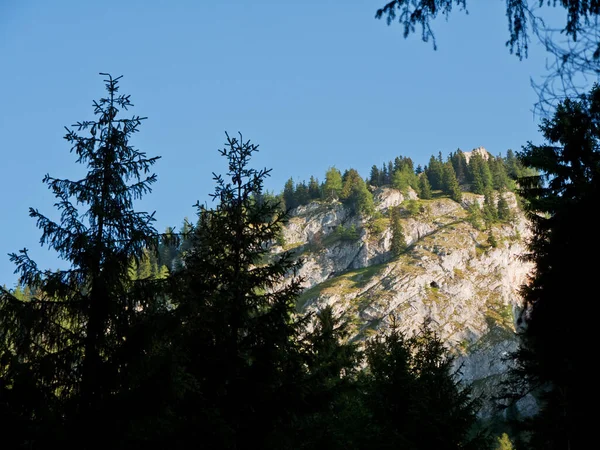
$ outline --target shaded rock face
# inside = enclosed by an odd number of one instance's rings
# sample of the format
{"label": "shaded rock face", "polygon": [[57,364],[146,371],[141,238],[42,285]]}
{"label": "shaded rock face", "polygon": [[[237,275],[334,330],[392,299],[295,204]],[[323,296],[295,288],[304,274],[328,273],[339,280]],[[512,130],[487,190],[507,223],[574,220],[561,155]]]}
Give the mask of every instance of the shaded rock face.
{"label": "shaded rock face", "polygon": [[[489,244],[489,232],[475,227],[470,223],[467,208],[472,202],[483,203],[483,197],[465,192],[462,205],[447,198],[420,201],[413,191],[403,194],[393,189],[377,189],[374,196],[379,218],[359,218],[340,203],[314,203],[296,209],[284,231],[285,249],[294,249],[304,262],[300,274],[304,279],[305,290],[300,298],[298,307],[305,311],[319,310],[326,305],[332,305],[337,313],[350,317],[356,338],[365,338],[378,331],[384,331],[392,319],[408,334],[418,331],[425,321],[432,325],[456,357],[456,367],[461,369],[461,379],[472,384],[478,393],[491,398],[508,367],[504,357],[516,348],[515,324],[520,304],[518,291],[533,267],[519,258],[526,250],[524,242],[529,234],[528,224],[518,208],[513,194],[505,194],[514,216],[511,222],[492,226],[496,246]],[[392,206],[400,206],[407,250],[397,257],[391,254],[392,232],[386,215]],[[535,403],[530,399],[521,403],[520,411],[527,415],[535,410]],[[417,214],[404,208],[410,200],[419,202]],[[492,414],[492,406],[488,403],[481,414]],[[284,247],[274,247],[274,252],[282,251]]]}

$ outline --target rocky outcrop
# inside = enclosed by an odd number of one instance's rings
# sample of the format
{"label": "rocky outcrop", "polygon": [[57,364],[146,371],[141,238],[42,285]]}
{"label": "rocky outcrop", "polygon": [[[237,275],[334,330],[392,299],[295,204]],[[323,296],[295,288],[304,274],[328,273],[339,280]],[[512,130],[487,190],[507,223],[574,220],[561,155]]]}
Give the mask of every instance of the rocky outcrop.
{"label": "rocky outcrop", "polygon": [[468,152],[463,152],[465,159],[468,165],[470,159],[473,155],[477,154],[481,155],[484,160],[488,160],[491,156],[489,152],[483,147],[478,147]]}
{"label": "rocky outcrop", "polygon": [[[519,257],[525,252],[524,241],[529,232],[525,218],[519,210],[513,194],[505,193],[514,217],[509,223],[495,225],[491,232],[479,229],[471,224],[467,208],[474,202],[483,204],[483,196],[465,193],[461,205],[447,198],[420,201],[413,191],[403,194],[393,189],[379,189],[374,194],[377,212],[374,218],[365,219],[358,217],[340,203],[313,203],[296,209],[284,232],[285,245],[274,248],[275,252],[292,249],[304,260],[300,274],[304,279],[305,290],[299,301],[299,308],[306,311],[315,310],[331,304],[337,313],[350,318],[356,339],[386,329],[393,317],[405,333],[416,332],[426,321],[433,326],[457,357],[456,362],[461,368],[463,380],[473,384],[481,395],[493,393],[495,382],[501,379],[507,367],[503,357],[516,348],[515,319],[520,305],[518,291],[532,267]],[[396,257],[390,251],[392,234],[386,214],[391,206],[401,206],[403,213],[402,224],[408,249]],[[530,412],[535,405],[522,402],[523,412]],[[485,413],[492,413],[489,406]]]}

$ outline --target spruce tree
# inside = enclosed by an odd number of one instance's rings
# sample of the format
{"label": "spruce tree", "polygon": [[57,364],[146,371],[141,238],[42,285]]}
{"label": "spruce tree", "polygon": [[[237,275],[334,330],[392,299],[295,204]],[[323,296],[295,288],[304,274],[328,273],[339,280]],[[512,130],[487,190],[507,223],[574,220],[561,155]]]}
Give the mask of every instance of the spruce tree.
{"label": "spruce tree", "polygon": [[521,176],[520,169],[521,164],[517,157],[512,149],[508,149],[506,154],[505,163],[507,174],[511,179],[516,180]]}
{"label": "spruce tree", "polygon": [[299,206],[308,204],[311,199],[308,185],[303,181],[296,184],[294,196],[296,201]]}
{"label": "spruce tree", "polygon": [[437,159],[432,155],[430,159],[429,163],[425,172],[429,180],[430,185],[433,190],[438,190],[442,189],[443,181],[443,163]]}
{"label": "spruce tree", "polygon": [[[350,341],[349,323],[336,316],[331,306],[327,306],[314,315],[311,332],[306,332],[302,341],[306,372],[302,385],[303,398],[302,405],[295,413],[296,419],[290,428],[289,446],[279,448],[302,449],[312,449],[319,448],[338,449],[357,448],[356,443],[363,417],[357,402],[360,395],[356,381],[362,359],[358,343]],[[292,436],[299,436],[295,440]]]}
{"label": "spruce tree", "polygon": [[390,210],[390,218],[392,234],[391,245],[391,251],[394,256],[398,256],[407,249],[407,245],[401,220],[400,207],[392,207]]}
{"label": "spruce tree", "polygon": [[373,449],[404,448],[427,450],[436,448],[453,449],[459,448],[474,449],[486,448],[487,436],[475,434],[474,427],[477,423],[478,402],[472,395],[471,388],[460,383],[457,372],[453,367],[454,359],[445,347],[440,338],[428,325],[424,324],[420,331],[411,337],[406,337],[393,321],[390,332],[367,341],[365,351],[367,364],[362,390],[369,417],[369,427],[364,431],[370,438],[368,447]]}
{"label": "spruce tree", "polygon": [[494,192],[490,190],[486,190],[484,197],[484,202],[482,211],[484,220],[489,227],[498,220],[498,209],[494,201]]}
{"label": "spruce tree", "polygon": [[394,159],[393,165],[394,171],[403,171],[405,170],[409,172],[414,172],[414,165],[412,159],[408,157],[399,156]]}
{"label": "spruce tree", "polygon": [[455,358],[437,333],[426,320],[419,330],[410,337],[407,342],[411,356],[411,372],[416,379],[414,389],[411,393],[413,404],[411,421],[415,420],[407,429],[407,433],[420,449],[449,448],[447,449],[461,448],[479,450],[486,448],[490,440],[485,432],[479,432],[475,430],[478,421],[477,414],[480,404],[478,398],[474,396],[471,386],[460,382],[460,367],[454,366]]}
{"label": "spruce tree", "polygon": [[381,180],[382,176],[381,173],[376,165],[373,165],[371,168],[369,180],[369,184],[375,187],[377,187],[381,186]]}
{"label": "spruce tree", "polygon": [[506,191],[502,190],[498,193],[497,211],[497,215],[498,219],[502,222],[508,222],[512,218],[512,214],[509,207],[508,203],[506,199]]}
{"label": "spruce tree", "polygon": [[11,255],[11,260],[16,264],[21,283],[35,290],[35,295],[27,301],[21,301],[5,289],[0,290],[0,359],[1,393],[11,414],[18,416],[22,442],[27,441],[28,448],[48,448],[51,442],[60,441],[63,447],[76,442],[78,448],[92,448],[112,439],[127,418],[111,407],[120,393],[133,389],[133,362],[141,352],[134,337],[136,326],[155,306],[151,297],[136,295],[128,273],[131,262],[140,260],[146,250],[155,248],[156,232],[152,225],[154,215],[134,210],[133,202],[149,191],[157,176],[149,171],[159,157],[150,158],[129,144],[130,136],[137,131],[144,118],[134,115],[130,118],[119,118],[119,114],[132,106],[129,95],[119,94],[118,78],[103,73],[107,96],[93,103],[96,119],[78,122],[67,130],[65,138],[71,145],[79,163],[87,166],[88,172],[84,178],[76,181],[45,176],[43,180],[56,197],[60,220],[55,221],[30,207],[30,214],[42,231],[40,243],[56,251],[71,266],[65,270],[41,270],[29,256],[27,249]]}
{"label": "spruce tree", "polygon": [[481,207],[478,201],[474,201],[474,202],[468,205],[467,211],[468,213],[467,220],[471,225],[477,229],[482,230],[484,227],[484,223],[483,212]]}
{"label": "spruce tree", "polygon": [[510,185],[510,180],[503,160],[500,155],[495,158],[491,158],[489,163],[493,181],[493,190],[500,190],[508,188]]}
{"label": "spruce tree", "polygon": [[299,324],[294,316],[296,298],[301,290],[301,279],[295,276],[300,263],[287,251],[272,259],[267,257],[271,243],[275,242],[287,217],[276,204],[267,199],[263,202],[254,202],[255,194],[262,192],[264,180],[271,171],[266,169],[257,170],[249,167],[251,156],[259,149],[255,144],[227,135],[226,146],[219,152],[228,160],[227,176],[215,175],[216,187],[213,197],[218,203],[213,210],[198,204],[198,222],[191,233],[190,248],[184,257],[184,268],[173,276],[172,282],[175,324],[170,339],[173,343],[172,353],[179,376],[171,390],[174,396],[167,404],[173,419],[168,433],[160,438],[163,448],[188,448],[190,439],[199,438],[217,448],[264,448],[275,447],[281,431],[287,428],[301,395],[299,381],[302,376],[302,361],[298,338]]}
{"label": "spruce tree", "polygon": [[295,184],[291,176],[286,182],[284,186],[283,194],[283,198],[286,208],[291,210],[299,205],[297,201]]}
{"label": "spruce tree", "polygon": [[373,197],[371,193],[368,189],[364,180],[355,169],[350,169],[344,172],[342,179],[342,188],[338,197],[357,214],[368,215],[372,214],[374,211]]}
{"label": "spruce tree", "polygon": [[309,181],[308,188],[309,196],[310,200],[314,200],[320,198],[321,196],[321,190],[319,182],[314,176],[311,176]]}
{"label": "spruce tree", "polygon": [[451,157],[451,161],[459,184],[465,183],[467,180],[468,169],[465,155],[464,154],[461,149],[457,149],[457,150]]}
{"label": "spruce tree", "polygon": [[174,271],[178,264],[179,249],[177,243],[177,233],[173,227],[167,227],[163,235],[164,239],[159,243],[158,254],[158,262],[160,266],[164,266],[170,271]]}
{"label": "spruce tree", "polygon": [[493,233],[491,226],[488,230],[488,234],[487,241],[488,245],[492,248],[497,248],[498,246],[498,242],[496,238]]}
{"label": "spruce tree", "polygon": [[431,186],[429,182],[429,180],[425,173],[422,173],[419,177],[419,197],[422,199],[431,199],[432,197]]}
{"label": "spruce tree", "polygon": [[476,163],[472,163],[474,164],[470,164],[471,191],[476,194],[482,194],[486,191],[485,186],[479,167]]}
{"label": "spruce tree", "polygon": [[452,163],[449,161],[443,164],[443,168],[442,189],[445,194],[449,195],[451,199],[457,202],[462,202],[462,193],[456,177]]}
{"label": "spruce tree", "polygon": [[481,158],[481,163],[480,168],[485,190],[490,190],[494,189],[494,181],[491,169],[492,159],[491,155],[486,159],[478,154],[474,158]]}
{"label": "spruce tree", "polygon": [[594,314],[589,314],[588,309],[595,299],[593,284],[598,272],[597,260],[589,255],[600,254],[600,240],[594,231],[586,232],[586,227],[600,201],[600,86],[596,84],[588,94],[578,99],[568,99],[560,103],[552,117],[543,121],[540,128],[547,142],[541,145],[528,144],[518,156],[524,166],[539,171],[540,175],[520,178],[518,182],[533,233],[528,243],[528,260],[534,263],[535,268],[528,283],[521,291],[524,301],[524,312],[520,319],[522,327],[520,347],[514,355],[516,364],[508,396],[519,398],[519,394],[534,391],[540,401],[540,412],[532,422],[533,436],[530,443],[532,448],[573,449],[587,448],[593,433],[586,425],[585,419],[588,415],[589,393],[595,389],[595,382],[590,375],[589,359],[594,349],[596,323]]}
{"label": "spruce tree", "polygon": [[378,186],[382,186],[390,184],[391,180],[391,174],[388,173],[387,165],[384,162],[380,171],[380,185]]}
{"label": "spruce tree", "polygon": [[488,190],[493,189],[493,181],[491,172],[489,168],[488,161],[484,159],[480,153],[473,153],[468,163],[469,175],[469,180],[472,184],[471,191],[477,194],[483,194]]}

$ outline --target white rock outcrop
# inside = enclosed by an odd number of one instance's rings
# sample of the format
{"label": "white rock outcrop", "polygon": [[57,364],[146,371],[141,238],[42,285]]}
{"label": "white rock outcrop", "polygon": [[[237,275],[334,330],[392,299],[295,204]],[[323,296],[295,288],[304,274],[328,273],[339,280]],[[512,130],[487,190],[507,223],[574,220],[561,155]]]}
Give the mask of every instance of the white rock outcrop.
{"label": "white rock outcrop", "polygon": [[[501,379],[508,366],[503,357],[516,348],[515,323],[520,304],[518,293],[532,267],[519,257],[526,251],[524,242],[529,232],[526,220],[516,207],[514,194],[505,193],[515,218],[509,223],[495,226],[492,231],[497,245],[490,245],[488,232],[479,230],[469,223],[467,208],[473,202],[483,203],[483,196],[465,193],[463,203],[459,204],[447,198],[421,201],[420,213],[410,216],[408,210],[402,220],[407,250],[396,258],[390,252],[392,233],[384,216],[389,207],[406,205],[406,200],[418,200],[414,192],[405,195],[393,189],[379,189],[375,193],[376,210],[384,214],[378,228],[373,226],[373,220],[360,219],[340,203],[314,203],[296,209],[284,232],[286,247],[295,249],[304,261],[300,274],[304,279],[305,290],[299,302],[305,310],[316,310],[331,304],[338,313],[351,317],[356,335],[362,337],[386,328],[393,316],[406,333],[416,332],[426,320],[431,323],[457,357],[456,364],[461,366],[462,378],[478,387],[478,393],[487,394],[494,391],[494,383]],[[529,412],[536,406],[523,401],[523,412]]]}

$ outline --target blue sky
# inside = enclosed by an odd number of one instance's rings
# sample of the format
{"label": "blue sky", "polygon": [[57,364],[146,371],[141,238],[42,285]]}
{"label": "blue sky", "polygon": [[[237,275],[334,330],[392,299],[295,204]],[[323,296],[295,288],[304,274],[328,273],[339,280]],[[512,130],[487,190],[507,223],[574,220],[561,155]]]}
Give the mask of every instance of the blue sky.
{"label": "blue sky", "polygon": [[529,140],[539,142],[538,119],[531,111],[536,98],[528,80],[543,73],[544,54],[533,46],[529,60],[520,61],[503,46],[508,37],[504,0],[470,1],[469,16],[456,11],[447,22],[442,19],[434,23],[439,50],[415,37],[404,40],[401,26],[374,19],[374,13],[385,1],[306,0],[302,2],[222,0],[216,1],[89,1],[1,0],[0,5],[0,39],[2,103],[0,107],[0,188],[2,204],[0,215],[0,282],[12,287],[17,280],[7,254],[27,247],[42,268],[63,267],[52,252],[39,246],[40,232],[27,212],[30,205],[52,217],[54,199],[41,181],[46,173],[59,178],[80,178],[86,171],[77,165],[64,136],[64,126],[93,117],[92,101],[105,93],[100,71],[122,76],[120,92],[130,94],[135,107],[129,112],[149,117],[131,143],[151,156],[163,156],[155,167],[158,178],[152,193],[138,204],[141,210],[156,211],[156,227],[179,226],[185,216],[193,218],[195,201],[208,202],[214,187],[211,172],[223,173],[227,166],[217,150],[223,146],[226,130],[260,145],[254,166],[274,169],[266,187],[279,193],[286,179],[307,180],[312,174],[322,180],[328,167],[354,168],[367,177],[370,167],[401,155],[411,157],[416,164],[426,164],[431,154],[484,146],[494,155],[518,149]]}

